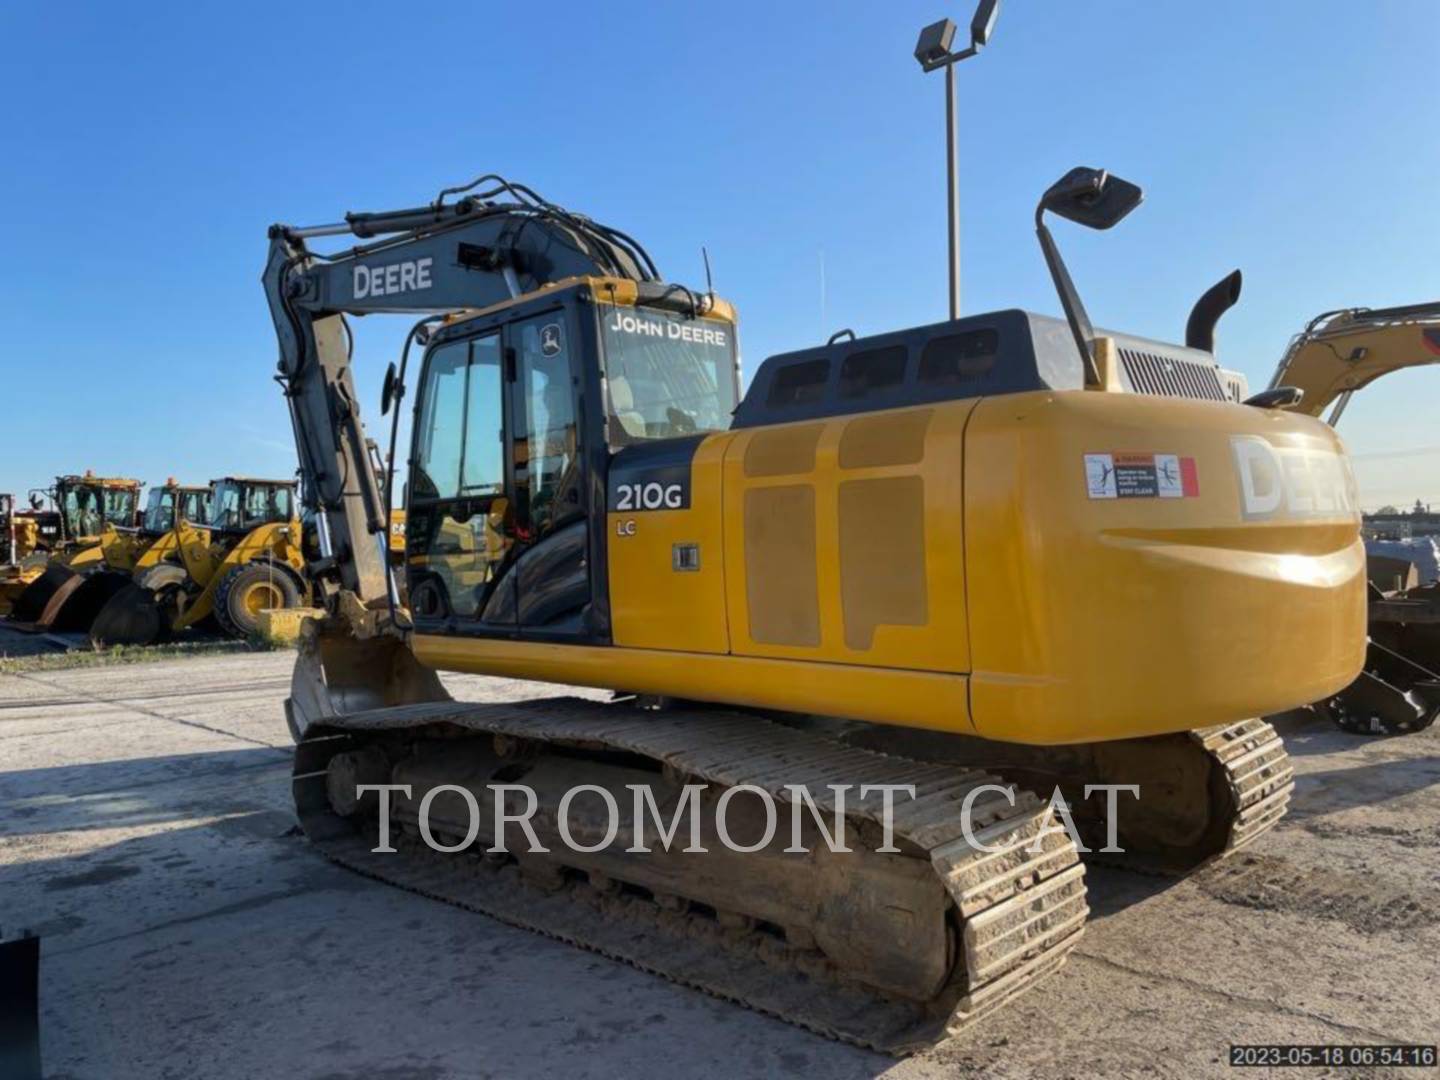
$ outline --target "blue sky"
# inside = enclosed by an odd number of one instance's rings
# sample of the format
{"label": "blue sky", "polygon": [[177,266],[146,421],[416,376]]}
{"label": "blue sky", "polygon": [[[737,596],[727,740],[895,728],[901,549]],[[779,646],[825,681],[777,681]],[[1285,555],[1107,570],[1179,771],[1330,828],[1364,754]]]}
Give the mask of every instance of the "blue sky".
{"label": "blue sky", "polygon": [[[290,474],[294,450],[273,371],[275,344],[258,282],[268,223],[336,221],[344,211],[415,205],[452,183],[495,170],[643,239],[670,280],[703,282],[699,247],[709,247],[718,289],[738,305],[747,372],[768,354],[810,344],[845,325],[862,334],[941,319],[946,308],[942,76],[922,74],[910,56],[919,26],[946,15],[968,25],[969,5],[924,3],[657,5],[9,4],[0,13],[0,230],[0,490],[24,491],[72,468],[201,480],[229,472]],[[1161,3],[1005,0],[991,47],[959,68],[964,309],[1056,309],[1030,220],[1038,193],[1073,163],[1103,166],[1146,187],[1146,205],[1112,233],[1085,235],[1063,224],[1060,239],[1096,323],[1175,340],[1197,293],[1236,265],[1246,272],[1245,298],[1220,326],[1221,359],[1263,386],[1290,335],[1320,310],[1435,299],[1440,157],[1431,55],[1440,36],[1440,5],[1426,0]],[[1429,423],[1440,401],[1440,369],[1396,374],[1357,397],[1343,421],[1367,504],[1440,498],[1440,440]],[[372,317],[357,328],[359,383],[374,424],[380,377],[409,324]]]}

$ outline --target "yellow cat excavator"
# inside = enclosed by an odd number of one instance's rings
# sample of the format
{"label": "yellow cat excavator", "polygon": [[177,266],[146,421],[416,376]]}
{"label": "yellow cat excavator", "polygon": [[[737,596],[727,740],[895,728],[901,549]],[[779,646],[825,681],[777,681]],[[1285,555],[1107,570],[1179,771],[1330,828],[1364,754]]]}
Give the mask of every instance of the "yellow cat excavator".
{"label": "yellow cat excavator", "polygon": [[[1428,728],[1440,713],[1440,582],[1396,589],[1391,572],[1371,575],[1369,607],[1369,646],[1364,669],[1355,681],[1339,693],[1314,705],[1343,729],[1357,734],[1405,734]],[[1269,386],[1290,386],[1303,395],[1291,410],[1326,419],[1334,427],[1355,392],[1393,371],[1440,362],[1440,301],[1392,308],[1355,308],[1326,312],[1316,317],[1289,343]]]}
{"label": "yellow cat excavator", "polygon": [[[1333,694],[1358,674],[1365,652],[1364,556],[1349,460],[1329,426],[1282,410],[1295,396],[1283,387],[1238,402],[1205,342],[1236,291],[1229,278],[1201,298],[1186,347],[1092,327],[1045,217],[1105,230],[1140,203],[1140,188],[1097,169],[1075,168],[1043,195],[1034,224],[1066,318],[1003,310],[802,349],[765,360],[741,398],[735,311],[715,294],[664,281],[635,239],[492,175],[409,210],[349,214],[335,226],[274,226],[263,282],[280,345],[280,372],[321,550],[307,569],[327,617],[307,624],[285,712],[297,743],[293,787],[301,827],[325,855],[374,877],[561,938],[841,1039],[900,1051],[995,1010],[1064,962],[1087,918],[1084,870],[1074,838],[1047,824],[1051,786],[1067,791],[1082,839],[1116,829],[1123,859],[1180,872],[1248,844],[1284,814],[1293,777],[1281,739],[1259,716]],[[386,559],[388,492],[376,480],[350,367],[346,315],[417,315],[381,400],[397,419],[412,348],[421,346],[405,498],[409,608],[401,607]],[[611,703],[559,697],[506,705],[452,701],[436,669],[616,689]],[[677,813],[696,784],[702,855],[644,843],[633,825],[607,832],[605,800]],[[762,796],[833,815],[844,848],[766,830]],[[494,813],[516,811],[514,784],[528,789],[537,845],[498,845]],[[438,843],[471,848],[443,855],[415,838],[423,819]],[[1100,784],[1138,784],[1139,798],[1107,801]],[[343,234],[359,245],[322,254],[309,241]],[[743,855],[715,839],[743,833]]]}

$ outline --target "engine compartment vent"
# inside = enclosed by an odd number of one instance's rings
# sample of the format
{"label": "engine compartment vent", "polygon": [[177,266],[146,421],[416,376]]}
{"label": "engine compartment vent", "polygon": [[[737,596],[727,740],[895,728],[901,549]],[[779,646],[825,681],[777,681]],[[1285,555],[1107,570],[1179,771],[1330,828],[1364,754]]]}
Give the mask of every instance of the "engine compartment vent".
{"label": "engine compartment vent", "polygon": [[1216,367],[1130,348],[1120,347],[1119,352],[1123,372],[1132,391],[1143,394],[1217,401],[1225,401],[1230,399],[1220,380]]}

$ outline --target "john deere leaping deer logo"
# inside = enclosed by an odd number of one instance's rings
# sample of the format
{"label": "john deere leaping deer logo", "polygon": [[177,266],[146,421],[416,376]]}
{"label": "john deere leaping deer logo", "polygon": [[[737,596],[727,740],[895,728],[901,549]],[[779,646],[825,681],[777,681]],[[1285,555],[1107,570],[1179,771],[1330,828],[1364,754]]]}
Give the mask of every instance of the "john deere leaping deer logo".
{"label": "john deere leaping deer logo", "polygon": [[545,324],[541,329],[541,351],[546,356],[554,356],[561,352],[562,348],[561,335],[561,329],[558,323]]}

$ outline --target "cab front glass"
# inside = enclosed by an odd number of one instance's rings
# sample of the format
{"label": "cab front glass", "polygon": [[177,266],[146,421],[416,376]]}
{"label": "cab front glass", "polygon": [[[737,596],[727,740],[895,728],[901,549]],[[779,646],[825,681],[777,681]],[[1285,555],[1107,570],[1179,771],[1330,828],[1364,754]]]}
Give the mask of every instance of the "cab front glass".
{"label": "cab front glass", "polygon": [[727,429],[737,402],[737,366],[734,325],[726,321],[647,307],[599,304],[607,393],[607,422],[610,446],[617,448],[654,440]]}

